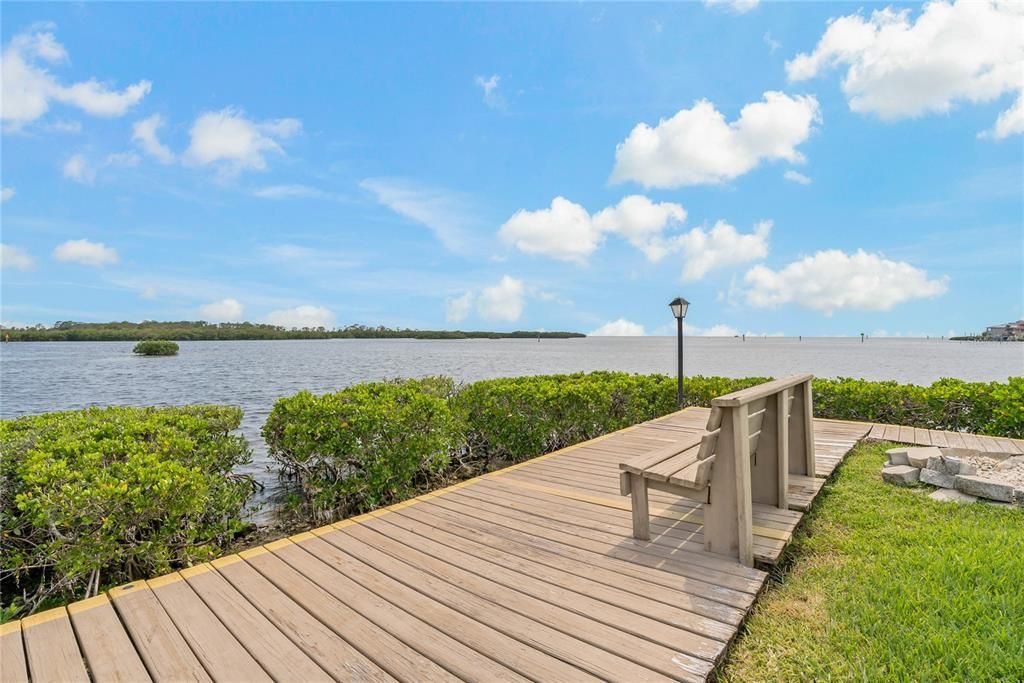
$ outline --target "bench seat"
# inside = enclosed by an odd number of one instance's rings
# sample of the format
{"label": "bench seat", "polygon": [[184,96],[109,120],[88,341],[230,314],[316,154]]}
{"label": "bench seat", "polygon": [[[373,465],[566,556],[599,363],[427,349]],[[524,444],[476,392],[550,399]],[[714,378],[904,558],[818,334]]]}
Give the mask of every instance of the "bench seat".
{"label": "bench seat", "polygon": [[811,432],[811,375],[799,375],[748,388],[713,400],[711,413],[704,433],[651,451],[620,463],[620,493],[632,497],[633,536],[642,540],[650,540],[648,488],[664,491],[704,503],[704,529],[705,547],[708,551],[732,556],[748,566],[753,566],[752,505],[759,502],[788,510],[789,475],[799,476],[814,472],[813,436]]}

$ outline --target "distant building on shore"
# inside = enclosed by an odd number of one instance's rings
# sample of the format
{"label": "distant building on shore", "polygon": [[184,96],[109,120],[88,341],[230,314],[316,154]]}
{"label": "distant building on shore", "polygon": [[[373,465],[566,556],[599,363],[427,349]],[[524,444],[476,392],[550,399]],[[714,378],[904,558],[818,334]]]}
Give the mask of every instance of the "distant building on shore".
{"label": "distant building on shore", "polygon": [[1000,325],[988,326],[982,336],[985,339],[996,341],[1017,341],[1024,340],[1024,320],[1020,320]]}

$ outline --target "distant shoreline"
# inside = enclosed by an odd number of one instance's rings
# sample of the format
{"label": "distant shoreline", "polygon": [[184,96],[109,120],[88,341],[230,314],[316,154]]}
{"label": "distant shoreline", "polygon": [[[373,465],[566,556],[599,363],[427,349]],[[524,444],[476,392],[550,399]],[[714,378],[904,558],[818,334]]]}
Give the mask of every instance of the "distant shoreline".
{"label": "distant shoreline", "polygon": [[181,341],[293,340],[298,339],[412,339],[435,340],[484,339],[562,339],[587,337],[584,333],[559,331],[514,331],[510,332],[482,331],[397,329],[356,325],[332,330],[321,328],[288,329],[272,325],[252,323],[227,323],[213,324],[200,321],[160,322],[146,321],[141,323],[120,322],[102,323],[58,322],[52,327],[2,328],[1,339],[12,342],[41,341],[125,342],[158,339]]}

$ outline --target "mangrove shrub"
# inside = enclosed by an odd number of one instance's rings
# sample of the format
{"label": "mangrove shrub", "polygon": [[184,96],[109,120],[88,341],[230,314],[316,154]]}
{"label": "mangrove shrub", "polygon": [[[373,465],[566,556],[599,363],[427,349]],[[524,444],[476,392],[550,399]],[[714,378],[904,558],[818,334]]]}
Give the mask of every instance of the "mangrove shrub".
{"label": "mangrove shrub", "polygon": [[446,377],[358,384],[334,393],[318,395],[305,391],[277,401],[263,428],[270,455],[296,476],[315,511],[349,514],[366,511],[408,498],[419,487],[430,482],[446,468],[454,451],[462,445],[461,426],[452,413],[448,401],[453,382]]}
{"label": "mangrove shrub", "polygon": [[252,491],[252,481],[231,471],[250,459],[250,451],[243,437],[230,434],[241,423],[241,409],[214,405],[166,408],[109,407],[54,413],[0,421],[0,459],[3,551],[0,560],[0,580],[6,612],[30,611],[53,598],[72,599],[95,594],[101,587],[155,575],[217,557],[242,527],[241,508]]}
{"label": "mangrove shrub", "polygon": [[178,344],[172,341],[164,340],[149,339],[138,342],[133,349],[133,353],[142,355],[153,356],[169,356],[176,355],[179,350]]}

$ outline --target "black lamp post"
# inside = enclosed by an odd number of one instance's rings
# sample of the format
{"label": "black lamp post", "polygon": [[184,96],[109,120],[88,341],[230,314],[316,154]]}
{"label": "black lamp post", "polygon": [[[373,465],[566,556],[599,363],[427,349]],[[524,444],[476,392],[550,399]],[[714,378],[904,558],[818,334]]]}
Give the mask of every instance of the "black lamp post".
{"label": "black lamp post", "polygon": [[683,320],[688,310],[689,302],[685,299],[681,297],[676,297],[669,305],[671,310],[677,321],[677,347],[678,353],[677,376],[677,407],[682,408],[684,403],[683,386]]}

